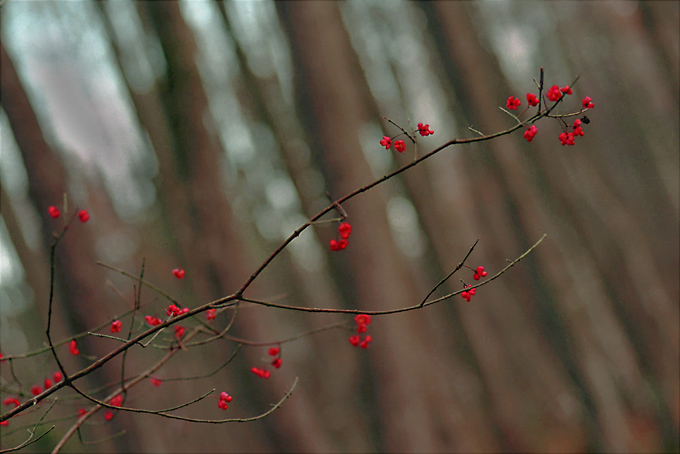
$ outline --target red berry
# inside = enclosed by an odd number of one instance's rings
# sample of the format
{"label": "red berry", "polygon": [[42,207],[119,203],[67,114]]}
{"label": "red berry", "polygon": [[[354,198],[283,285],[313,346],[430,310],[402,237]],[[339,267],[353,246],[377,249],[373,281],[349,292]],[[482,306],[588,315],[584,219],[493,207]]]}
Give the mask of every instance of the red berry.
{"label": "red berry", "polygon": [[152,384],[152,385],[156,387],[161,386],[162,382],[162,380],[152,377],[150,377],[150,381]]}
{"label": "red berry", "polygon": [[185,332],[185,328],[181,326],[177,326],[176,324],[175,329],[175,338],[179,340],[180,339],[182,338]]}
{"label": "red berry", "polygon": [[118,320],[114,320],[111,325],[110,329],[111,333],[116,333],[121,331],[122,327],[122,322]]}
{"label": "red berry", "polygon": [[506,101],[506,107],[510,110],[517,110],[517,107],[521,105],[521,102],[519,98],[514,97],[510,96]]}
{"label": "red berry", "polygon": [[36,385],[32,386],[30,391],[34,396],[38,395],[42,392],[42,388],[39,386]]}
{"label": "red berry", "polygon": [[226,410],[228,407],[228,405],[226,401],[224,400],[219,400],[218,405],[219,408],[223,410]]}
{"label": "red berry", "polygon": [[14,404],[15,406],[15,408],[20,405],[20,401],[16,398],[12,397],[7,397],[3,402],[4,405],[9,405]]}
{"label": "red berry", "polygon": [[49,206],[48,208],[48,212],[51,217],[56,218],[60,216],[60,212],[58,208],[54,206]]}
{"label": "red berry", "polygon": [[110,400],[110,404],[111,406],[120,407],[122,404],[122,400],[123,400],[121,395],[116,395]]}
{"label": "red berry", "polygon": [[529,142],[531,142],[537,133],[538,131],[537,127],[534,125],[530,125],[524,133],[524,138]]}
{"label": "red berry", "polygon": [[592,100],[592,98],[588,96],[587,96],[583,98],[582,101],[583,108],[589,108],[587,109],[593,108],[596,106],[591,102]]}
{"label": "red berry", "polygon": [[78,216],[80,220],[80,221],[84,223],[88,221],[90,217],[88,212],[86,211],[88,210],[81,210],[78,212]]}
{"label": "red berry", "polygon": [[48,378],[46,378],[44,382],[44,385],[45,389],[48,389],[52,387],[52,381]]}
{"label": "red berry", "polygon": [[178,279],[183,279],[185,274],[185,271],[182,269],[173,269],[172,274]]}
{"label": "red berry", "polygon": [[539,100],[537,96],[536,95],[531,93],[527,93],[526,95],[527,101],[530,106],[536,106],[539,104]]}
{"label": "red berry", "polygon": [[371,321],[371,319],[370,315],[366,314],[357,314],[354,318],[355,322],[359,325],[370,325]]}
{"label": "red berry", "polygon": [[563,86],[565,87],[560,88],[560,91],[565,94],[568,95],[574,94],[573,93],[572,89],[568,86]]}
{"label": "red berry", "polygon": [[105,416],[106,421],[109,421],[113,419],[114,415],[112,411],[111,410],[107,410],[109,411],[106,411]]}
{"label": "red berry", "polygon": [[155,317],[148,315],[146,317],[145,315],[145,320],[149,325],[156,326],[162,323],[162,320],[156,317]]}
{"label": "red berry", "polygon": [[574,134],[575,133],[572,132],[568,133],[561,133],[558,137],[560,141],[562,146],[567,145],[574,145]]}
{"label": "red berry", "polygon": [[359,335],[354,335],[349,337],[349,341],[354,347],[358,346],[361,341],[361,340]]}
{"label": "red berry", "polygon": [[382,136],[384,137],[380,140],[380,144],[386,148],[387,149],[389,149],[392,143],[391,138],[390,138],[387,136]]}
{"label": "red berry", "polygon": [[557,85],[553,85],[548,91],[547,96],[549,100],[554,102],[559,100],[562,97],[562,93]]}
{"label": "red berry", "polygon": [[75,355],[79,355],[79,351],[77,347],[77,344],[75,340],[71,340],[69,344],[69,350],[71,354]]}
{"label": "red berry", "polygon": [[481,278],[479,277],[483,277],[487,276],[488,273],[485,271],[483,266],[479,266],[475,271],[473,278],[476,280],[478,280]]}
{"label": "red berry", "polygon": [[329,244],[330,248],[330,250],[335,251],[337,251],[342,250],[346,248],[349,242],[345,239],[343,239],[338,241],[334,240],[330,240]]}
{"label": "red berry", "polygon": [[55,383],[62,381],[63,377],[62,373],[59,371],[53,373],[53,379]]}
{"label": "red berry", "polygon": [[261,369],[254,367],[252,369],[251,367],[251,372],[263,378],[269,378],[270,376],[270,372],[266,370]]}
{"label": "red berry", "polygon": [[216,309],[209,309],[206,313],[207,320],[212,320],[216,318]]}
{"label": "red berry", "polygon": [[282,363],[282,359],[281,358],[277,358],[272,362],[272,366],[277,369],[281,367]]}
{"label": "red berry", "polygon": [[80,417],[86,414],[87,414],[87,410],[83,409],[84,408],[79,408],[77,412],[78,416]]}
{"label": "red berry", "polygon": [[429,127],[429,124],[418,123],[418,131],[421,136],[426,136],[430,135],[434,133]]}
{"label": "red berry", "polygon": [[405,144],[403,140],[398,140],[394,142],[394,149],[401,153],[402,152],[405,150]]}
{"label": "red berry", "polygon": [[271,356],[277,356],[280,352],[280,348],[276,347],[273,347],[269,348],[268,354]]}
{"label": "red berry", "polygon": [[345,222],[343,222],[338,226],[338,230],[339,234],[342,239],[348,239],[352,231],[352,227],[349,223]]}

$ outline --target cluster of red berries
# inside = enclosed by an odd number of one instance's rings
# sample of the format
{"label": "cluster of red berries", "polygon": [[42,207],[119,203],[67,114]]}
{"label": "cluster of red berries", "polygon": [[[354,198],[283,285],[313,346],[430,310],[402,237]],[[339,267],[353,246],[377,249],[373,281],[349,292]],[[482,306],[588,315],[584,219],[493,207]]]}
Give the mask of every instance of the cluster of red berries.
{"label": "cluster of red berries", "polygon": [[213,320],[216,318],[216,309],[208,309],[206,312],[206,317],[208,321]]}
{"label": "cluster of red berries", "polygon": [[362,340],[359,334],[365,333],[369,324],[371,323],[371,319],[370,315],[366,314],[357,314],[354,319],[357,325],[357,334],[349,337],[349,341],[354,347],[368,348],[369,343],[372,341],[372,337],[370,335],[366,335]]}
{"label": "cluster of red berries", "polygon": [[173,269],[172,272],[174,276],[178,279],[183,279],[185,275],[185,271],[182,269]]}
{"label": "cluster of red berries", "polygon": [[[561,133],[558,137],[560,141],[561,145],[574,145],[574,140],[575,136],[583,136],[584,133],[581,127],[581,120],[577,120],[572,127],[573,131]],[[559,101],[563,95],[569,95],[573,94],[573,90],[568,86],[561,87],[554,85],[548,89],[546,96],[550,101],[555,102]],[[530,125],[522,136],[530,143],[538,132],[538,128],[534,125]],[[520,98],[510,96],[506,101],[506,107],[510,110],[516,110],[521,104]],[[529,106],[536,106],[540,103],[538,97],[532,93],[527,93],[526,98]],[[590,109],[596,107],[589,96],[582,99],[582,105],[584,109]]]}
{"label": "cluster of red berries", "polygon": [[276,358],[271,363],[273,367],[277,369],[281,367],[282,361],[281,357],[280,356],[281,349],[278,347],[271,347],[268,352],[269,355]]}
{"label": "cluster of red berries", "polygon": [[218,407],[223,410],[226,410],[228,407],[228,403],[232,401],[232,396],[231,396],[227,393],[223,391],[222,393],[221,391],[219,398]]}
{"label": "cluster of red berries", "polygon": [[394,145],[395,150],[396,150],[401,153],[405,150],[405,142],[402,140],[397,140],[393,142],[391,138],[387,136],[382,136],[384,137],[380,140],[380,144],[386,148],[387,149],[391,148],[389,147],[393,145]]}
{"label": "cluster of red berries", "polygon": [[482,266],[478,266],[475,271],[473,277],[474,280],[478,280],[482,277],[486,277],[488,273],[486,272],[484,267]]}
{"label": "cluster of red berries", "polygon": [[430,129],[429,124],[418,123],[418,131],[421,136],[425,137],[429,135],[434,134],[434,133],[435,132]]}
{"label": "cluster of red berries", "polygon": [[341,222],[338,227],[338,231],[339,239],[334,239],[330,240],[329,245],[331,251],[338,251],[342,250],[346,248],[348,244],[348,239],[352,231],[352,226],[346,222]]}
{"label": "cluster of red berries", "polygon": [[[462,297],[468,302],[470,302],[472,296],[474,296],[476,292],[476,289],[474,288],[469,289],[471,290],[463,291],[461,294]],[[468,285],[464,285],[464,288],[468,288],[469,287]]]}
{"label": "cluster of red berries", "polygon": [[[486,277],[488,273],[483,266],[479,266],[475,269],[471,269],[474,271],[473,278],[474,280],[478,280],[483,277]],[[461,293],[462,298],[469,302],[476,292],[476,288],[472,288]],[[466,290],[469,286],[465,284],[464,287]]]}
{"label": "cluster of red berries", "polygon": [[[380,141],[381,146],[383,146],[388,150],[392,146],[400,153],[405,150],[405,142],[402,140],[393,140],[393,138],[384,135]],[[434,134],[434,131],[430,129],[429,124],[418,123],[418,129],[413,132],[418,132],[421,136],[425,137]]]}
{"label": "cluster of red berries", "polygon": [[[55,206],[49,206],[48,209],[48,214],[53,218],[58,218],[61,214],[59,209]],[[80,221],[84,223],[88,221],[90,217],[88,211],[86,210],[81,210],[78,212],[78,216],[80,220]]]}
{"label": "cluster of red berries", "polygon": [[559,135],[559,139],[562,145],[575,145],[574,140],[576,136],[585,136],[581,125],[583,121],[577,118],[572,126],[572,132],[564,132]]}
{"label": "cluster of red berries", "polygon": [[251,367],[251,372],[260,377],[266,379],[270,377],[271,373],[267,370],[255,367]]}
{"label": "cluster of red berries", "polygon": [[[272,366],[277,369],[281,367],[282,363],[281,354],[281,349],[278,347],[271,347],[268,351],[269,356],[275,357],[271,363]],[[252,367],[251,372],[263,378],[269,378],[271,374],[268,370],[256,367]]]}
{"label": "cluster of red berries", "polygon": [[189,312],[189,308],[181,308],[181,309],[174,304],[170,304],[166,310],[166,314],[173,317],[176,316]]}

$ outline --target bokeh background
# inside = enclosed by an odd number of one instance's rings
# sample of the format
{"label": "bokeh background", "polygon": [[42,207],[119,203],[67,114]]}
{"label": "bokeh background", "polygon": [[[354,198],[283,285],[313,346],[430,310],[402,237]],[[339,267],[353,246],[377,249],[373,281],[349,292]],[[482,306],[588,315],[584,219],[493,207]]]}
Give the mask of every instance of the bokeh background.
{"label": "bokeh background", "polygon": [[[153,409],[168,408],[215,388],[235,396],[226,414],[211,398],[179,412],[187,416],[213,418],[254,416],[270,408],[299,376],[299,386],[281,410],[258,422],[218,426],[190,424],[147,415],[119,414],[108,424],[100,413],[65,448],[67,452],[677,452],[680,417],[679,252],[679,2],[659,2],[403,2],[155,1],[54,2],[5,0],[2,5],[2,57],[0,279],[1,352],[7,357],[43,346],[49,278],[48,244],[61,222],[46,215],[48,205],[88,208],[92,220],[74,224],[58,248],[55,336],[60,339],[104,324],[128,310],[134,301],[135,282],[96,265],[97,260],[138,274],[145,258],[145,277],[192,308],[235,291],[290,232],[328,204],[327,191],[335,199],[413,160],[413,144],[401,155],[378,145],[380,137],[399,133],[384,117],[403,125],[428,122],[436,134],[418,140],[418,155],[450,140],[507,129],[515,121],[499,109],[508,97],[537,91],[533,80],[544,67],[547,86],[579,80],[560,112],[578,110],[582,96],[591,96],[596,106],[574,147],[559,146],[560,123],[542,120],[535,141],[527,143],[520,132],[488,142],[449,148],[422,165],[343,205],[354,228],[347,250],[331,253],[326,245],[335,235],[335,224],[321,224],[304,232],[260,277],[247,296],[302,306],[375,310],[415,305],[480,240],[468,263],[496,272],[546,234],[547,238],[528,258],[466,302],[460,296],[420,311],[375,318],[369,330],[374,340],[367,350],[352,348],[348,331],[329,330],[283,345],[283,367],[265,381],[247,370],[267,363],[266,347],[243,347],[232,364],[207,379],[141,385],[131,391],[125,404]],[[243,306],[230,335],[258,342],[274,342],[350,317],[290,312]],[[229,357],[237,344],[226,340],[180,354],[156,374],[163,379],[209,374]],[[82,404],[64,389],[41,431],[55,423],[55,430],[26,451],[51,450]],[[24,392],[57,369],[51,356],[11,361]],[[3,449],[20,443],[44,406],[1,427]],[[81,358],[64,356],[71,371],[114,347],[113,341],[91,337],[81,341]],[[140,372],[165,352],[147,347],[127,356],[127,374]],[[94,390],[120,378],[119,360],[83,383]],[[146,289],[141,293],[144,313],[162,314],[167,301]],[[7,362],[2,364],[2,399],[18,391]],[[473,272],[460,272],[434,296],[458,290]],[[183,281],[172,278],[173,267],[187,270]],[[226,327],[227,312],[214,323]]]}

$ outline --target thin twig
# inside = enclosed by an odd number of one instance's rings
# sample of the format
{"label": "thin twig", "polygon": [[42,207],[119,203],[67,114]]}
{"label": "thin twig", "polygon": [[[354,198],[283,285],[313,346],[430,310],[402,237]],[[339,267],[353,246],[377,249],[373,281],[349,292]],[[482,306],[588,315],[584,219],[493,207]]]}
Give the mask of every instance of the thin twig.
{"label": "thin twig", "polygon": [[32,430],[29,430],[29,435],[28,439],[23,442],[19,445],[15,447],[2,450],[0,450],[0,454],[19,450],[25,447],[38,441],[52,430],[57,426],[53,426],[36,438],[33,438],[38,428],[41,424],[43,420],[55,405],[58,399],[55,399],[46,411],[35,424]]}
{"label": "thin twig", "polygon": [[277,308],[296,311],[317,313],[318,312],[327,313],[360,314],[374,315],[376,316],[407,312],[420,309],[427,306],[437,303],[472,289],[483,286],[496,279],[525,257],[545,239],[546,235],[543,235],[533,246],[495,275],[488,279],[475,285],[470,286],[437,299],[411,306],[388,310],[377,310],[369,311],[357,309],[312,308],[286,305],[242,297],[239,299],[242,301],[269,307]]}
{"label": "thin twig", "polygon": [[420,307],[424,306],[428,298],[442,285],[454,274],[460,269],[462,268],[465,262],[472,252],[479,241],[479,238],[472,246],[466,255],[458,265],[457,267],[438,283],[432,289],[425,297],[421,302]]}

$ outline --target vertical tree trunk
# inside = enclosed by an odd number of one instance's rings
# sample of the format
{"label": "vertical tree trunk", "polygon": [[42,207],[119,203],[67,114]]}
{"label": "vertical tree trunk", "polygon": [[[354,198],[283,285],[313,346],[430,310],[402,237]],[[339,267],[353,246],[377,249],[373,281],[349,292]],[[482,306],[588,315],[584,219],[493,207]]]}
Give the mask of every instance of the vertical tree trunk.
{"label": "vertical tree trunk", "polygon": [[[337,198],[372,181],[372,174],[361,150],[358,133],[369,119],[369,111],[364,100],[368,92],[343,24],[337,3],[301,3],[287,2],[277,4],[281,19],[289,36],[297,78],[298,102],[307,128],[315,140],[314,147],[322,160],[330,192]],[[368,350],[371,360],[364,373],[371,373],[373,380],[370,398],[377,402],[368,406],[376,412],[369,416],[377,427],[374,433],[380,433],[375,449],[389,451],[433,451],[465,449],[454,433],[465,426],[466,409],[458,406],[461,402],[445,381],[432,380],[430,375],[441,371],[442,352],[432,348],[432,338],[422,314],[412,313],[407,315],[376,319],[380,335]],[[419,300],[417,279],[409,270],[404,257],[392,240],[386,213],[386,202],[390,193],[383,187],[379,187],[348,202],[344,207],[354,228],[348,249],[332,257],[340,262],[347,260],[348,266],[342,268],[355,300],[356,307],[377,310],[411,305]],[[470,450],[489,448],[494,445],[480,438],[466,441]],[[419,396],[415,399],[402,399],[395,396]]]}
{"label": "vertical tree trunk", "polygon": [[[181,16],[179,5],[173,2],[144,3],[144,5],[163,47],[167,68],[167,77],[161,91],[164,109],[173,134],[173,156],[175,180],[166,183],[180,186],[189,198],[183,214],[189,221],[189,229],[178,233],[178,240],[183,243],[187,263],[192,264],[193,272],[209,284],[197,295],[214,299],[237,290],[254,267],[238,231],[238,221],[233,219],[229,202],[225,194],[220,167],[224,161],[223,152],[216,140],[214,125],[205,123],[210,121],[208,101],[195,60],[197,51],[193,33]],[[330,449],[324,440],[323,431],[312,417],[311,402],[299,395],[297,399],[287,402],[284,414],[275,415],[248,429],[253,431],[243,442],[261,450],[270,443],[296,451],[326,451]],[[245,390],[250,389],[251,407],[254,411],[262,410],[264,403],[280,397],[280,391],[291,384],[293,377],[286,373],[278,373],[269,380],[270,386],[264,394],[248,372],[248,364],[258,364],[262,353],[257,349],[245,349],[239,364],[233,368],[234,380]],[[240,312],[233,330],[250,339],[271,338],[265,328],[276,323],[276,316],[272,312],[254,309]],[[256,283],[248,293],[258,292],[262,284]],[[265,429],[257,436],[255,431]]]}
{"label": "vertical tree trunk", "polygon": [[[59,157],[46,142],[35,114],[4,44],[0,42],[1,90],[2,104],[24,162],[29,182],[29,195],[41,216],[44,248],[48,251],[53,238],[52,234],[59,223],[49,217],[47,210],[48,205],[60,205],[67,188],[67,175]],[[63,236],[56,250],[55,277],[57,295],[53,304],[55,311],[61,311],[69,333],[73,334],[87,331],[107,320],[97,308],[107,303],[103,293],[105,278],[102,268],[97,266],[94,251],[94,236],[88,224],[83,225],[76,220],[70,227],[70,231]],[[127,429],[126,437],[117,437],[104,444],[105,449],[128,451],[138,444],[136,431],[132,427]],[[86,337],[79,341],[82,354],[102,356],[110,351],[110,346],[95,338]],[[121,376],[114,368],[106,367],[98,373],[89,376],[89,384],[94,387],[117,381]],[[74,361],[62,346],[59,350],[69,371],[74,371]],[[112,434],[121,429],[117,422],[102,429]],[[43,313],[47,312],[47,301],[35,301]],[[60,220],[72,215],[72,211],[64,216]]]}

